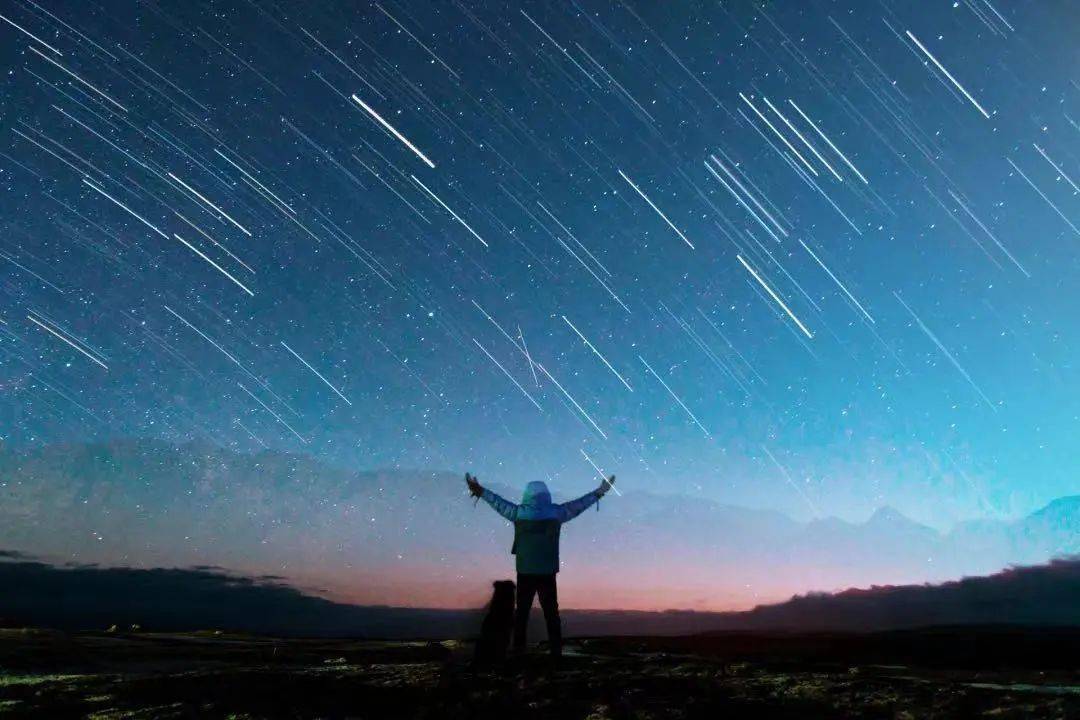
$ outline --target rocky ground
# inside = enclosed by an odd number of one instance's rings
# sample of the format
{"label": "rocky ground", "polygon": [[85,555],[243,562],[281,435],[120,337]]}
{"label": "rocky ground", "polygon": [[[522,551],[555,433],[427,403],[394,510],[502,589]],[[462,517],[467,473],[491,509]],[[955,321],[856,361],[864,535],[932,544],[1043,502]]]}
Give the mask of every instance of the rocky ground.
{"label": "rocky ground", "polygon": [[[38,630],[0,630],[0,717],[9,718],[573,718],[596,720],[604,718],[862,718],[1080,718],[1080,669],[966,669],[841,662],[834,652],[796,653],[786,659],[782,643],[764,654],[769,638],[598,639],[572,642],[561,664],[552,667],[541,653],[518,658],[496,671],[473,671],[469,645],[453,642],[382,642],[339,640],[285,640],[220,634],[94,633],[70,634]],[[831,640],[814,647],[835,647]]]}

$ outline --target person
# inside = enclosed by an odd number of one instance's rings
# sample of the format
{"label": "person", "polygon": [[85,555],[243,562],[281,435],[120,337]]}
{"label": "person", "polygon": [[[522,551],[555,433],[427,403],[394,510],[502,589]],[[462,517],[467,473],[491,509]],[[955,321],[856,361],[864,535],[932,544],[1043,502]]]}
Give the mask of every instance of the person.
{"label": "person", "polygon": [[514,541],[511,551],[516,557],[517,585],[513,638],[513,650],[519,654],[525,648],[527,624],[534,596],[538,595],[546,622],[550,654],[556,658],[561,655],[561,622],[558,609],[556,575],[559,570],[559,541],[561,525],[575,518],[605,495],[615,482],[614,475],[602,482],[599,487],[577,499],[561,504],[553,504],[547,485],[541,481],[531,481],[526,485],[520,505],[508,501],[490,490],[483,488],[475,477],[466,472],[465,481],[472,496],[483,499],[498,513],[514,524]]}

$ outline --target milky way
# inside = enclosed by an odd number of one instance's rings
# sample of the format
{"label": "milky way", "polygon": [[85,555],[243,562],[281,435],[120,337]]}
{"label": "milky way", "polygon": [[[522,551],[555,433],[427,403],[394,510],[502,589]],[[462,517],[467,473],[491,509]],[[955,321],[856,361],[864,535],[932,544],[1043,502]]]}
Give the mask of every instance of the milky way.
{"label": "milky way", "polygon": [[0,437],[11,447],[129,437],[211,442],[242,452],[288,451],[347,467],[467,470],[509,484],[548,478],[569,496],[594,486],[598,472],[618,474],[620,489],[691,495],[778,509],[796,516],[863,517],[884,503],[941,527],[961,518],[1020,514],[1076,488],[1080,282],[1077,5],[1069,2],[586,2],[93,2],[3,0],[0,21]]}

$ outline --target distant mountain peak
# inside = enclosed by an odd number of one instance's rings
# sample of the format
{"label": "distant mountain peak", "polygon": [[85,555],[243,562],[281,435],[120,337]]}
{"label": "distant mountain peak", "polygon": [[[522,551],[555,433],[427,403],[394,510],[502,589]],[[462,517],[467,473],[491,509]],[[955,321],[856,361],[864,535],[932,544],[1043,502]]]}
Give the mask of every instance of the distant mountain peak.
{"label": "distant mountain peak", "polygon": [[1042,508],[1034,513],[1033,516],[1037,516],[1047,514],[1076,513],[1077,517],[1080,517],[1080,495],[1072,495],[1058,498],[1050,502]]}
{"label": "distant mountain peak", "polygon": [[864,524],[864,527],[886,530],[893,532],[917,532],[927,534],[938,534],[935,530],[908,517],[894,507],[886,505],[878,508]]}
{"label": "distant mountain peak", "polygon": [[901,519],[908,519],[901,512],[892,506],[888,505],[884,505],[875,510],[867,522],[874,522],[891,521]]}
{"label": "distant mountain peak", "polygon": [[865,524],[870,525],[920,525],[895,508],[889,505],[884,505],[875,510]]}

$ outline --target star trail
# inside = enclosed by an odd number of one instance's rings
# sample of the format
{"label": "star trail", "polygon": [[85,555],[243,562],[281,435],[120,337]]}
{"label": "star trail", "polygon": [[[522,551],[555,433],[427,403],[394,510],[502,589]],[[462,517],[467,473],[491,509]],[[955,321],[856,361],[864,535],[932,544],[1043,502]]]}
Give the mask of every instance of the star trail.
{"label": "star trail", "polygon": [[615,471],[621,491],[690,494],[811,516],[859,517],[886,503],[928,523],[1020,513],[1076,488],[1080,395],[1080,266],[1080,134],[1076,4],[1065,2],[709,2],[305,2],[265,0],[108,3],[1,1],[0,32],[0,439],[10,447],[137,437],[206,442],[246,453],[299,452],[343,467],[458,469],[510,483],[553,478],[570,495]]}

